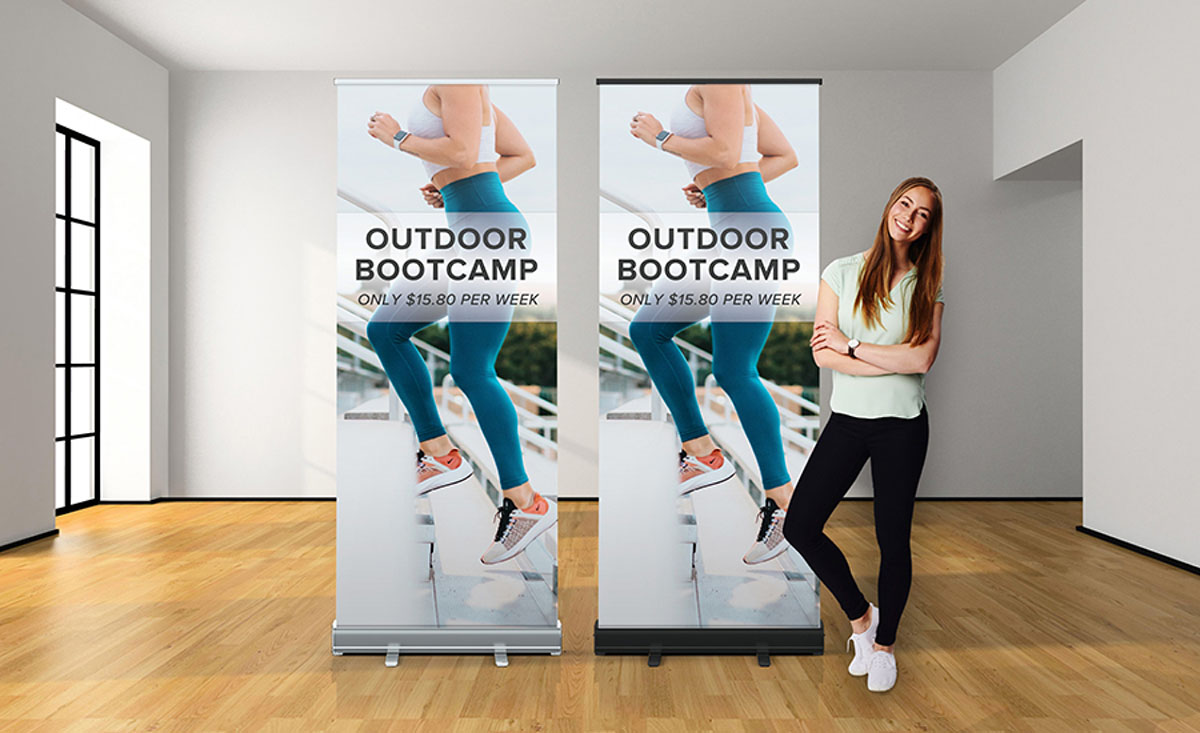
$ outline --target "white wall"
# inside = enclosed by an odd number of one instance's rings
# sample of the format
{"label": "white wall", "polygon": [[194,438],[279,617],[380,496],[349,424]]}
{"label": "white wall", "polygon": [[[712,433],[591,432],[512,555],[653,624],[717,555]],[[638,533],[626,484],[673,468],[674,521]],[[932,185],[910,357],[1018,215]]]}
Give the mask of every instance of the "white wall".
{"label": "white wall", "polygon": [[[1080,496],[1079,299],[1079,188],[1076,182],[994,183],[991,174],[991,75],[986,72],[839,72],[824,75],[821,104],[821,242],[823,263],[870,247],[890,190],[908,175],[927,175],[939,185],[945,202],[945,309],[942,348],[926,383],[932,437],[919,495],[927,497],[1074,497]],[[865,471],[851,495],[869,495],[869,471]],[[822,373],[823,405],[828,408],[829,373]],[[1052,359],[1028,357],[1032,354],[1054,354]]]}
{"label": "white wall", "polygon": [[166,491],[166,341],[168,72],[59,1],[7,0],[0,5],[0,127],[5,132],[0,138],[0,221],[4,222],[0,279],[0,311],[6,314],[0,326],[0,406],[0,544],[48,531],[54,527],[54,254],[55,98],[62,98],[151,141],[152,258],[151,325],[152,352],[150,412],[153,425],[151,479],[156,491]]}
{"label": "white wall", "polygon": [[335,292],[336,98],[331,75],[308,73],[173,73],[171,91],[172,144],[171,393],[172,432],[171,496],[333,496],[335,465]]}
{"label": "white wall", "polygon": [[[405,76],[401,71],[356,72],[189,72],[172,74],[172,440],[172,494],[194,496],[271,496],[334,494],[334,314],[335,76]],[[822,76],[822,262],[869,247],[888,193],[905,175],[928,174],[941,184],[947,196],[947,309],[944,348],[928,384],[934,438],[921,494],[929,496],[1079,496],[1079,185],[1059,182],[996,183],[991,176],[991,74],[774,71],[772,76]],[[595,496],[598,398],[596,387],[597,68],[559,71],[559,215],[560,267],[559,328],[560,475],[573,478],[559,488],[562,495]],[[559,70],[512,68],[420,69],[420,76],[553,76]],[[614,46],[605,75],[679,75],[679,70],[624,59]],[[691,69],[693,75],[764,75],[761,70]],[[1052,360],[1030,360],[1030,352],[1056,354]]]}
{"label": "white wall", "polygon": [[994,174],[1002,176],[1078,140],[1083,140],[1082,354],[1084,526],[1194,565],[1200,565],[1200,535],[1194,523],[1200,512],[1196,477],[1188,461],[1200,410],[1194,318],[1195,290],[1200,263],[1195,221],[1200,182],[1194,167],[1200,159],[1200,95],[1196,93],[1200,54],[1194,31],[1200,24],[1200,4],[1186,0],[1089,0],[994,71]]}

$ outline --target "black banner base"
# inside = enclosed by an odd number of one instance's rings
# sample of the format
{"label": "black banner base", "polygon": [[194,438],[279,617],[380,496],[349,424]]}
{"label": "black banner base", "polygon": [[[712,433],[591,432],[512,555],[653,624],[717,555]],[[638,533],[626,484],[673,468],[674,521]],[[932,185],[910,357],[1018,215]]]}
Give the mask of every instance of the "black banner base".
{"label": "black banner base", "polygon": [[670,628],[600,627],[598,620],[594,628],[594,653],[598,655],[647,655],[649,666],[658,667],[664,655],[752,655],[757,657],[760,666],[770,666],[770,654],[804,655],[823,655],[823,625],[815,628],[745,627]]}

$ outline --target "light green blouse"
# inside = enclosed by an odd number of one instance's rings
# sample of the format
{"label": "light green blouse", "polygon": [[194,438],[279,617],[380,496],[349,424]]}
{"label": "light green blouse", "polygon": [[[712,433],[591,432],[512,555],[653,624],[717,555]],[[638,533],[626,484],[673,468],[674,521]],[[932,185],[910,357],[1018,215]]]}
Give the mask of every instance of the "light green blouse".
{"label": "light green blouse", "polygon": [[[902,343],[906,337],[911,299],[916,280],[916,268],[911,269],[890,293],[893,303],[892,307],[881,311],[881,325],[869,328],[854,310],[854,303],[858,293],[859,278],[865,259],[865,252],[835,260],[826,267],[821,276],[838,297],[838,326],[849,339],[856,338],[865,343],[891,345]],[[924,374],[894,374],[875,376],[848,375],[834,370],[831,411],[861,418],[895,417],[910,418],[917,417],[925,403]],[[940,287],[935,301],[945,302]]]}

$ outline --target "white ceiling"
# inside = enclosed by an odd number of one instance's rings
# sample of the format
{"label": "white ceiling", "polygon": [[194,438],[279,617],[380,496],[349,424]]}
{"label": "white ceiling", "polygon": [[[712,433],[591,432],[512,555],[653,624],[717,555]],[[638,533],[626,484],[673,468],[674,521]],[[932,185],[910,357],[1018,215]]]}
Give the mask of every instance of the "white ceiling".
{"label": "white ceiling", "polygon": [[[410,72],[520,72],[542,76],[577,71],[600,75],[763,72],[817,70],[992,70],[1080,4],[1082,0],[653,0],[207,0],[63,0],[71,6],[170,68],[220,70],[346,70]],[[758,50],[752,57],[743,53],[747,38]],[[741,39],[740,43],[723,43],[722,32]],[[669,51],[681,47],[693,50],[685,55]]]}

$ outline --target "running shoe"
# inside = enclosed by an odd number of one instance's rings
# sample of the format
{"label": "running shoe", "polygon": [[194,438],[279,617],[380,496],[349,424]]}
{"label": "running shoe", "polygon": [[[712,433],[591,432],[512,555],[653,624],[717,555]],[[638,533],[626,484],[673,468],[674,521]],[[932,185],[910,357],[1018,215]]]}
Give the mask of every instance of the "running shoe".
{"label": "running shoe", "polygon": [[869,674],[869,664],[875,651],[874,645],[878,623],[879,611],[875,605],[870,603],[871,618],[867,630],[861,633],[852,633],[847,642],[848,651],[852,643],[855,651],[854,656],[848,668],[849,673],[853,676],[860,677]]}
{"label": "running shoe", "polygon": [[417,496],[423,496],[435,490],[463,482],[473,475],[471,467],[462,457],[457,449],[452,449],[447,455],[440,457],[431,456],[419,450],[417,454]]}
{"label": "running shoe", "polygon": [[520,509],[507,497],[497,512],[499,523],[493,543],[487,549],[481,558],[481,562],[488,565],[495,564],[509,560],[525,550],[535,539],[554,525],[557,520],[556,503],[538,495],[532,505],[524,510]]}
{"label": "running shoe", "polygon": [[897,677],[897,664],[893,653],[881,650],[875,650],[870,659],[867,677],[867,685],[869,690],[873,692],[886,692],[894,687]]}
{"label": "running shoe", "polygon": [[732,478],[735,474],[734,466],[731,461],[725,459],[720,449],[715,449],[706,456],[691,456],[684,451],[680,450],[679,481],[679,496],[685,496],[697,490],[709,487]]}
{"label": "running shoe", "polygon": [[759,513],[761,524],[759,533],[755,542],[743,558],[744,563],[752,565],[765,562],[776,557],[787,550],[788,544],[783,535],[783,527],[786,516],[786,511],[780,508],[773,499],[767,498],[765,504]]}

